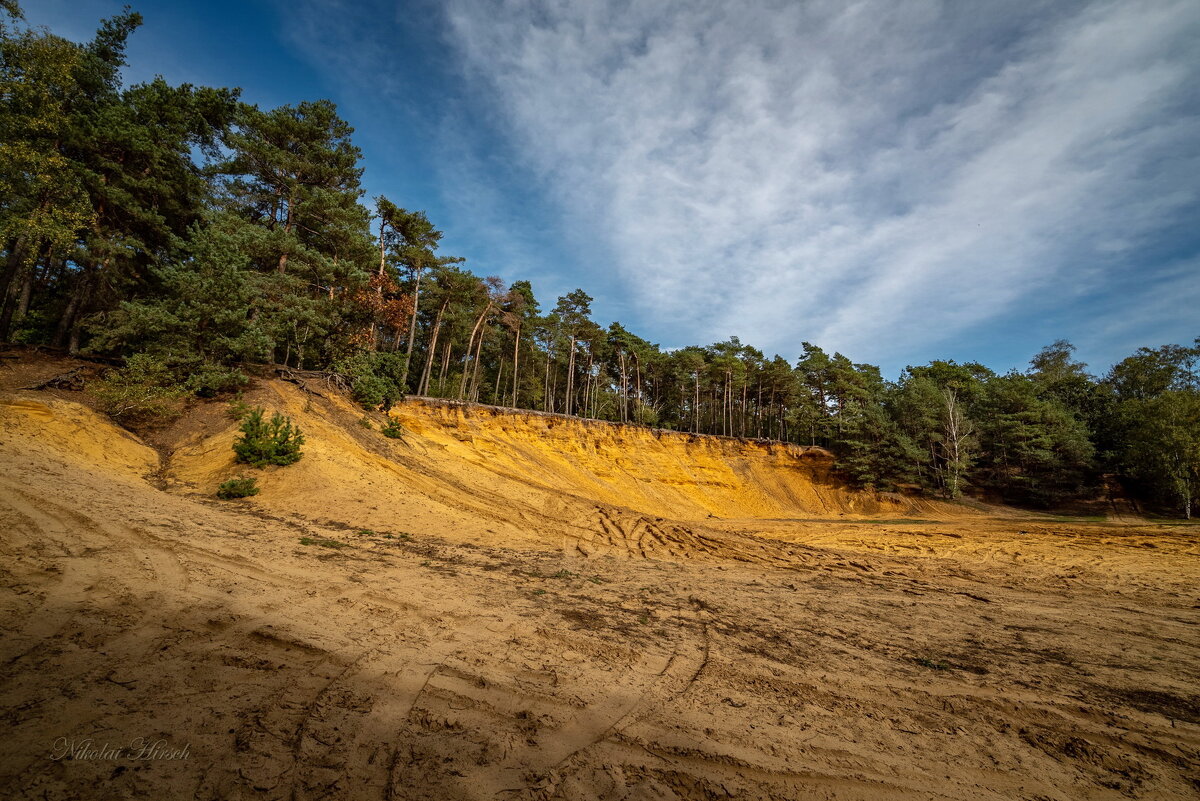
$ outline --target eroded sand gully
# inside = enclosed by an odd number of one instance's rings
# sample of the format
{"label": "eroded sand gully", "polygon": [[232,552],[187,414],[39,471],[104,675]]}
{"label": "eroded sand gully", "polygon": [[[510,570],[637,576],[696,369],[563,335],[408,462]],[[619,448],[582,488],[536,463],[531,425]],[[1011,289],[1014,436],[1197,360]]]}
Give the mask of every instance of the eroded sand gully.
{"label": "eroded sand gully", "polygon": [[[217,411],[196,416],[172,445],[169,460],[64,396],[10,391],[0,397],[0,683],[0,798],[552,799],[1059,799],[1190,798],[1200,791],[1200,650],[1196,529],[1179,526],[1070,523],[855,496],[834,485],[818,455],[682,438],[411,405],[398,412],[410,434],[397,444],[354,426],[354,410],[286,385],[266,385],[253,400],[296,414],[309,437],[304,461],[263,475],[263,495],[243,502],[216,502],[211,488],[231,474],[232,424]],[[67,742],[127,750],[118,758],[57,759]],[[164,742],[155,759],[128,759],[137,739]]]}

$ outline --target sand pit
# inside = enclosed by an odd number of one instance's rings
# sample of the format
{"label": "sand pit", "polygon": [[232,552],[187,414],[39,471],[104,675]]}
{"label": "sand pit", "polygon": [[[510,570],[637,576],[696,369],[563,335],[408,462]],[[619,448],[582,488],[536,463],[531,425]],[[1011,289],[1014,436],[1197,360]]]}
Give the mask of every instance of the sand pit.
{"label": "sand pit", "polygon": [[78,393],[0,391],[1,686],[0,797],[37,799],[178,798],[217,799],[1069,799],[1192,798],[1200,787],[1200,556],[1195,527],[1074,521],[851,493],[831,478],[821,453],[414,403],[396,411],[408,434],[396,442],[356,424],[362,415],[340,399],[266,382],[249,399],[295,416],[309,437],[301,463],[261,474],[262,495],[233,503],[213,499],[215,484],[237,473],[229,446],[236,428],[218,403],[198,410],[145,443],[80,405]]}

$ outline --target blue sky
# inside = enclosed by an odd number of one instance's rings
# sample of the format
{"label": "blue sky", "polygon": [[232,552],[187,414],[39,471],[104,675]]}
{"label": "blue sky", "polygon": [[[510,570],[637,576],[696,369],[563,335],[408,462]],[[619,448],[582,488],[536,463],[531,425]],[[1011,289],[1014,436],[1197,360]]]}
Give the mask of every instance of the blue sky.
{"label": "blue sky", "polygon": [[[1200,9],[1195,0],[998,2],[702,0],[522,0],[131,1],[147,21],[131,40],[129,82],[161,74],[170,81],[243,87],[245,100],[268,106],[326,97],[336,101],[364,153],[366,191],[426,213],[445,233],[443,252],[464,256],[475,273],[531,280],[544,307],[577,285],[593,295],[597,320],[616,320],[665,347],[708,343],[732,336],[793,360],[806,340],[883,367],[886,376],[935,358],[978,360],[1000,371],[1022,366],[1042,345],[1066,337],[1097,373],[1143,344],[1188,343],[1200,333]],[[122,0],[26,0],[27,18],[74,39],[88,38],[100,18],[119,12]]]}

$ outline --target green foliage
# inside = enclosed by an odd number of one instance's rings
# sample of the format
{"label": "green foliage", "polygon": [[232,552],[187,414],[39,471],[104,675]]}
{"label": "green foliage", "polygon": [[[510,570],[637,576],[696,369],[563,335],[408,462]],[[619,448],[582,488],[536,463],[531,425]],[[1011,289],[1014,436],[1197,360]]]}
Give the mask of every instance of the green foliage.
{"label": "green foliage", "polygon": [[231,392],[238,391],[249,383],[249,379],[240,369],[222,366],[209,363],[204,363],[190,371],[185,382],[186,388],[199,397],[210,398]]}
{"label": "green foliage", "polygon": [[389,418],[388,422],[381,429],[381,433],[386,437],[394,439],[402,438],[405,432],[403,428],[395,418]]}
{"label": "green foliage", "polygon": [[366,409],[377,409],[382,407],[385,411],[404,397],[402,380],[405,363],[403,354],[391,352],[363,352],[339,362],[335,369],[351,378],[351,388],[354,399]]}
{"label": "green foliage", "polygon": [[1194,347],[1168,345],[1155,349],[1140,347],[1136,353],[1114,366],[1105,380],[1120,400],[1144,400],[1157,397],[1170,390],[1200,390],[1200,337]]}
{"label": "green foliage", "polygon": [[1057,392],[1041,394],[1038,380],[1013,372],[989,381],[984,388],[977,408],[982,452],[977,470],[978,484],[994,489],[1007,501],[1037,506],[1050,507],[1080,494],[1089,484],[1093,470],[1094,449],[1085,426],[1070,410]]}
{"label": "green foliage", "polygon": [[1107,414],[1098,427],[1098,435],[1112,465],[1131,480],[1142,497],[1189,518],[1192,514],[1196,489],[1200,481],[1200,343],[1199,337],[1192,347],[1170,345],[1155,349],[1143,348],[1113,367],[1101,386],[1108,391]]}
{"label": "green foliage", "polygon": [[[1,190],[0,226],[13,269],[0,272],[0,339],[29,311],[52,312],[55,322],[31,338],[79,351],[88,323],[100,320],[118,304],[146,287],[151,266],[171,259],[189,226],[199,218],[208,196],[208,185],[192,154],[211,150],[231,117],[235,92],[184,85],[173,88],[160,78],[128,89],[120,85],[127,40],[143,19],[128,10],[102,22],[91,42],[76,45],[38,28],[3,38],[4,58],[0,60],[0,96],[11,102],[3,117],[14,125],[3,137],[16,145],[4,153],[13,157],[0,171],[13,182]],[[57,279],[12,305],[9,287],[27,285],[39,260]]]}
{"label": "green foliage", "polygon": [[[61,143],[70,137],[74,121],[70,104],[81,99],[80,72],[85,55],[79,44],[37,30],[11,31],[0,22],[0,196],[0,241],[7,246],[7,269],[0,270],[0,339],[7,338],[11,325],[20,323],[29,310],[17,308],[9,299],[10,286],[32,280],[39,250],[47,245],[65,252],[74,246],[77,235],[96,220],[79,166],[62,150]],[[21,339],[37,341],[38,337],[25,330]]]}
{"label": "green foliage", "polygon": [[262,292],[254,301],[255,320],[270,341],[270,360],[303,368],[312,365],[327,366],[355,350],[370,323],[368,307],[361,302],[373,295],[368,287],[373,249],[366,210],[360,203],[360,152],[351,140],[352,128],[338,116],[335,104],[324,100],[264,110],[244,105],[239,108],[232,133],[226,138],[229,158],[218,165],[225,211],[231,218],[236,240],[246,255]]}
{"label": "green foliage", "polygon": [[889,417],[884,406],[879,403],[865,403],[847,414],[838,443],[839,463],[857,485],[873,489],[889,489],[904,475],[904,450],[895,421]]}
{"label": "green foliage", "polygon": [[1168,390],[1153,398],[1129,400],[1122,404],[1120,412],[1125,425],[1124,446],[1121,451],[1121,462],[1127,475],[1142,488],[1144,495],[1190,519],[1192,515],[1196,492],[1200,484],[1200,392],[1184,390]]}
{"label": "green foliage", "polygon": [[105,412],[116,419],[128,422],[140,421],[144,422],[163,421],[178,415],[182,410],[182,400],[190,395],[209,397],[236,389],[246,384],[248,380],[239,370],[208,364],[195,365],[190,369],[170,364],[163,356],[142,352],[131,355],[124,368],[109,372],[102,381],[92,385],[93,392]]}
{"label": "green foliage", "polygon": [[92,349],[99,351],[142,350],[186,367],[195,374],[208,374],[196,379],[197,388],[209,392],[215,386],[245,383],[230,380],[231,366],[243,362],[261,361],[270,355],[272,344],[267,321],[254,311],[265,287],[263,281],[252,271],[250,259],[229,215],[221,215],[191,229],[181,259],[153,267],[156,289],[137,299],[125,301],[93,327]]}
{"label": "green foliage", "polygon": [[270,465],[286,466],[294,463],[302,457],[301,448],[305,440],[299,428],[293,427],[291,420],[276,412],[269,421],[264,419],[265,409],[256,408],[250,411],[240,428],[242,435],[232,444],[238,461],[260,468]]}
{"label": "green foliage", "polygon": [[260,489],[257,485],[257,479],[253,477],[241,477],[225,481],[218,488],[216,497],[227,500],[252,496],[259,494]]}
{"label": "green foliage", "polygon": [[979,393],[975,371],[947,362],[931,364],[931,369],[909,367],[887,399],[887,405],[897,426],[895,475],[948,498],[958,498],[973,477],[972,470],[977,458],[978,438],[970,407],[963,400],[963,396],[971,397]]}
{"label": "green foliage", "polygon": [[242,421],[251,413],[252,407],[244,401],[239,393],[236,397],[229,401],[226,411],[228,416],[235,421]]}
{"label": "green foliage", "polygon": [[1065,340],[1060,340],[1042,349],[1030,362],[1030,369],[1026,374],[1035,382],[1040,398],[1056,400],[1071,413],[1082,420],[1094,411],[1096,400],[1096,385],[1094,377],[1085,372],[1087,365],[1073,360],[1074,345]]}
{"label": "green foliage", "polygon": [[654,427],[660,425],[660,421],[658,411],[652,407],[643,404],[637,408],[634,414],[637,423],[642,425]]}
{"label": "green foliage", "polygon": [[163,423],[179,415],[182,409],[182,399],[187,393],[185,388],[178,386],[172,371],[160,361],[149,355],[139,353],[130,357],[125,367],[108,372],[101,381],[94,383],[90,387],[102,410],[115,419],[125,423]]}

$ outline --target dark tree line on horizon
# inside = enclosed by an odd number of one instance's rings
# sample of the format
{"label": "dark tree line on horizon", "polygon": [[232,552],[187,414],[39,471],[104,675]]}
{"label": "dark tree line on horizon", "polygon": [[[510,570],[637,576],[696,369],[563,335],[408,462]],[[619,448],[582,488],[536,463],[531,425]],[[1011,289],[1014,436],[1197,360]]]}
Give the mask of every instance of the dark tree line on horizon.
{"label": "dark tree line on horizon", "polygon": [[907,368],[897,382],[885,381],[877,369],[805,342],[795,363],[732,339],[666,351],[614,322],[606,327],[592,319],[591,298],[580,288],[543,307],[528,283],[472,274],[460,259],[439,253],[441,233],[427,217],[382,197],[364,206],[359,150],[332,102],[317,101],[265,110],[240,102],[238,90],[167,84],[162,78],[132,87],[121,84],[125,45],[142,18],[131,11],[102,22],[92,42],[78,44],[24,24],[13,0],[0,0],[0,127],[0,341],[62,348],[69,352],[125,357],[127,366],[105,380],[108,391],[151,400],[186,393],[206,397],[237,390],[247,365],[270,364],[343,373],[364,407],[385,407],[407,394],[436,396],[707,434],[774,439],[827,447],[848,479],[871,489],[910,489],[954,498],[968,491],[1009,502],[1047,507],[1094,494],[1105,474],[1119,475],[1139,496],[1167,511],[1189,515],[1200,470],[1200,342],[1141,349],[1101,376],[1090,375],[1064,340],[1042,349],[1025,372],[996,373],[980,364],[939,361]]}

